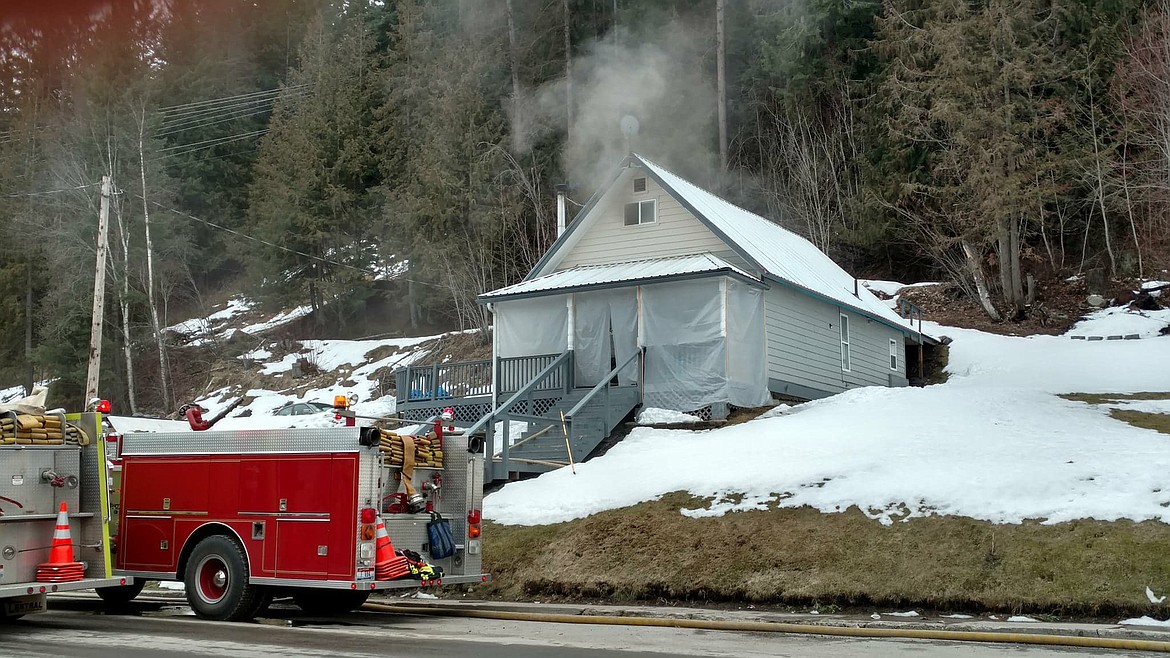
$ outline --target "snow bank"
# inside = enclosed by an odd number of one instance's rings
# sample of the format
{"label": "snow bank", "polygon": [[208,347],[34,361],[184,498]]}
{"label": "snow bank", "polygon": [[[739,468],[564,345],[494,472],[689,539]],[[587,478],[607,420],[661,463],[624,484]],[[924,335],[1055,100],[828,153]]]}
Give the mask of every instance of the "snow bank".
{"label": "snow bank", "polygon": [[1125,307],[1110,307],[1089,314],[1066,332],[1065,336],[1137,336],[1141,338],[1150,338],[1159,336],[1159,331],[1170,324],[1170,308],[1157,311],[1132,311]]}
{"label": "snow bank", "polygon": [[[930,336],[946,335],[953,338],[947,371],[952,377],[946,386],[973,388],[1010,386],[1052,393],[1084,392],[1089,393],[1123,393],[1170,390],[1170,379],[1163,365],[1170,356],[1170,339],[1103,341],[1081,341],[1059,336],[1010,337],[942,326],[932,322],[923,322],[923,329]],[[1097,332],[1089,324],[1087,330]]]}
{"label": "snow bank", "polygon": [[860,284],[872,291],[881,293],[891,297],[897,295],[900,290],[908,288],[926,287],[939,285],[939,282],[923,282],[911,284],[904,284],[899,282],[879,280],[860,280]]}
{"label": "snow bank", "polygon": [[264,322],[249,325],[242,328],[243,332],[249,334],[256,334],[293,321],[301,317],[308,315],[312,310],[311,305],[303,305],[291,310],[282,312],[270,319]]}
{"label": "snow bank", "polygon": [[1117,623],[1120,625],[1134,625],[1143,626],[1170,627],[1170,619],[1163,621],[1152,618],[1148,616],[1143,616],[1139,618],[1133,618],[1122,620]]}
{"label": "snow bank", "polygon": [[642,425],[665,424],[690,424],[702,422],[702,418],[681,412],[650,407],[642,410],[637,416],[637,423]]}

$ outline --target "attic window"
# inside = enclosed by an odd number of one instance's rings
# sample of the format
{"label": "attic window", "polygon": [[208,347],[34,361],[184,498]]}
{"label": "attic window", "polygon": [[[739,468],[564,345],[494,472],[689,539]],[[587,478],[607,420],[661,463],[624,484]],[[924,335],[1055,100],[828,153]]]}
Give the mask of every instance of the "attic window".
{"label": "attic window", "polygon": [[646,178],[644,177],[633,178],[633,191],[636,193],[646,192],[647,187],[646,184]]}
{"label": "attic window", "polygon": [[625,204],[624,215],[624,224],[627,226],[634,226],[644,224],[650,224],[655,222],[656,201],[652,199],[643,201],[630,203]]}

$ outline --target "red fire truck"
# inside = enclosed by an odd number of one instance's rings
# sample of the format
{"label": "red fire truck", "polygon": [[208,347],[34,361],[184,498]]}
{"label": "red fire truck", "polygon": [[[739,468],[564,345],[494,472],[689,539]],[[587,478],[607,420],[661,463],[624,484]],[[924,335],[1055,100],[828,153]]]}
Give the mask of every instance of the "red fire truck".
{"label": "red fire truck", "polygon": [[[184,581],[187,600],[198,617],[220,620],[251,619],[276,596],[290,596],[302,610],[321,613],[355,609],[374,591],[487,581],[481,570],[480,529],[483,467],[482,442],[448,431],[428,441],[445,459],[416,466],[410,482],[427,497],[425,510],[398,504],[403,471],[380,451],[381,432],[377,427],[139,432],[105,436],[98,413],[72,417],[88,431],[88,446],[0,446],[0,614],[13,616],[45,609],[45,593],[95,587],[104,600],[115,603],[132,601],[148,580]],[[35,582],[35,568],[48,554],[56,516],[48,511],[62,500],[70,501],[70,522],[86,568],[84,581],[55,585]],[[377,580],[377,522],[383,521],[394,549],[414,551],[443,574],[425,582],[409,575],[391,580]],[[435,559],[428,543],[428,523],[440,517],[448,520],[455,551]],[[76,489],[54,488],[45,472],[75,476]],[[24,506],[10,511],[6,499]]]}
{"label": "red fire truck", "polygon": [[[489,578],[481,572],[480,529],[483,463],[482,444],[452,431],[437,437],[445,457],[442,467],[415,467],[411,484],[429,496],[427,512],[390,504],[401,485],[401,467],[389,465],[380,450],[381,433],[377,427],[352,427],[305,429],[132,433],[120,437],[121,495],[116,544],[115,573],[139,580],[183,580],[188,602],[198,616],[218,620],[241,620],[253,617],[275,596],[290,595],[300,608],[318,613],[358,608],[373,591],[421,586],[418,579],[376,580],[376,524],[381,518],[395,549],[415,551],[444,573],[434,584],[479,583]],[[455,541],[455,553],[437,560],[430,556],[427,525],[436,515],[447,518]]]}

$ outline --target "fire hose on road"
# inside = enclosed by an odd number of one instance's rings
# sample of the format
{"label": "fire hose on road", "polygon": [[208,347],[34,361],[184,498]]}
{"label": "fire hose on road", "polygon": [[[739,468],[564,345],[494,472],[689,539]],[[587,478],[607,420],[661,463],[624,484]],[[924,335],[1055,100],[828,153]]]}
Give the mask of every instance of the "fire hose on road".
{"label": "fire hose on road", "polygon": [[616,625],[742,632],[761,632],[865,638],[913,639],[920,640],[1036,645],[1170,653],[1170,642],[1146,640],[1024,633],[917,629],[876,628],[753,621],[729,621],[623,616],[557,614],[458,609],[434,607],[391,605],[368,603],[361,608],[367,611],[406,614],[461,617],[500,620],[554,623]]}

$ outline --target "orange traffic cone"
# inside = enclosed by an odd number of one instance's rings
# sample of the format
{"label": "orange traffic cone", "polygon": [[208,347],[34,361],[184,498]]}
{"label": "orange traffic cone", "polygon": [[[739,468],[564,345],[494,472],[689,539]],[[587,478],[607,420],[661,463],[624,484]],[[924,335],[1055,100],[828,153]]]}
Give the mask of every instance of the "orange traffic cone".
{"label": "orange traffic cone", "polygon": [[376,580],[393,580],[409,574],[410,570],[405,558],[397,555],[387,532],[383,521],[379,514],[376,529]]}
{"label": "orange traffic cone", "polygon": [[74,561],[66,503],[62,501],[58,515],[48,562],[39,564],[35,578],[39,582],[55,583],[83,580],[85,567],[83,563]]}

